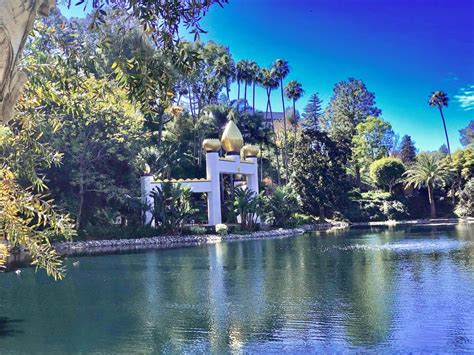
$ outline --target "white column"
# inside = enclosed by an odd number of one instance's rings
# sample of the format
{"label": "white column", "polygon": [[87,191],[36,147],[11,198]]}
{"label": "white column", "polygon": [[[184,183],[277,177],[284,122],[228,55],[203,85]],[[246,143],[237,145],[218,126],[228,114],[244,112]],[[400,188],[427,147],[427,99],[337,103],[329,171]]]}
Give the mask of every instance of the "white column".
{"label": "white column", "polygon": [[211,191],[207,193],[208,215],[208,221],[209,225],[214,225],[218,224],[222,222],[221,211],[220,181],[219,166],[219,156],[218,152],[206,152],[206,168],[207,178],[211,183]]}
{"label": "white column", "polygon": [[[254,192],[257,196],[259,192],[258,171],[258,161],[257,157],[249,157],[246,159],[252,161],[252,173],[247,175],[246,177],[247,181],[247,188]],[[258,217],[256,222],[260,222],[260,218]]]}
{"label": "white column", "polygon": [[[144,213],[145,217],[145,224],[149,224],[152,220],[154,204],[153,198],[150,195],[152,188],[153,176],[148,175],[140,177],[141,185],[141,200],[143,204],[149,207]],[[154,222],[150,226],[154,226]]]}

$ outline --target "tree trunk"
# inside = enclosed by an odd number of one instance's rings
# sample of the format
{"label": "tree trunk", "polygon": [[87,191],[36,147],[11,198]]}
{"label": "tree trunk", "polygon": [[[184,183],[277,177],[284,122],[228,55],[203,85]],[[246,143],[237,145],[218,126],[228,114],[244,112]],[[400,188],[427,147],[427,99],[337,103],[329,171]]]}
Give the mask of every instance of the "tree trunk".
{"label": "tree trunk", "polygon": [[[267,88],[268,102],[269,110],[270,114],[272,127],[272,131],[274,136],[274,139],[276,139],[273,114],[271,106],[271,99],[270,101],[271,94],[271,90]],[[278,147],[275,143],[276,154],[277,166],[277,179],[278,185],[281,185],[280,168],[280,163],[279,158],[280,152],[278,151]]]}
{"label": "tree trunk", "polygon": [[247,104],[247,83],[248,82],[244,81],[244,113],[246,112]]}
{"label": "tree trunk", "polygon": [[79,198],[77,211],[76,216],[76,220],[75,227],[76,231],[79,231],[81,224],[82,213],[84,201],[84,188],[83,177],[81,176],[79,183]]}
{"label": "tree trunk", "polygon": [[439,110],[441,115],[444,128],[447,145],[449,157],[451,158],[451,152],[449,140],[445,120],[441,106],[442,105],[438,105]]}
{"label": "tree trunk", "polygon": [[433,190],[433,188],[431,184],[428,184],[428,194],[430,206],[430,217],[432,218],[436,218],[436,209],[434,197]]}
{"label": "tree trunk", "polygon": [[256,87],[255,82],[253,82],[253,96],[252,100],[253,114],[255,114],[255,85]]}
{"label": "tree trunk", "polygon": [[230,91],[229,84],[226,80],[226,88],[227,100],[230,101]]}
{"label": "tree trunk", "polygon": [[241,100],[240,99],[240,80],[237,80],[238,86],[238,94],[237,101]]}
{"label": "tree trunk", "polygon": [[319,208],[319,216],[321,221],[324,221],[325,219],[325,209],[323,205],[320,205]]}
{"label": "tree trunk", "polygon": [[282,154],[283,164],[288,180],[287,161],[287,132],[286,115],[285,108],[284,95],[283,80],[281,77],[280,82],[281,94],[282,104],[283,114],[284,134],[284,144]]}

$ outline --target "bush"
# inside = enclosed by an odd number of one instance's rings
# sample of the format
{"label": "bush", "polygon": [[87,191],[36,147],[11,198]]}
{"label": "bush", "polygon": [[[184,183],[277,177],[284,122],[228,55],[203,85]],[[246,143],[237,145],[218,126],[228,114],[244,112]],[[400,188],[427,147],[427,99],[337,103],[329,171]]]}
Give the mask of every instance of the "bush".
{"label": "bush", "polygon": [[379,187],[384,188],[388,188],[388,191],[391,193],[394,186],[399,183],[405,170],[405,168],[401,160],[394,158],[383,158],[373,162],[370,166],[370,170],[369,174],[374,183]]}
{"label": "bush", "polygon": [[455,208],[455,214],[460,217],[465,217],[474,216],[474,179],[470,179],[466,184],[463,190],[459,194],[459,201]]}
{"label": "bush", "polygon": [[299,209],[297,197],[290,189],[289,187],[277,187],[272,194],[263,198],[262,208],[265,219],[271,222],[273,226],[280,227],[290,226],[294,224],[292,217]]}
{"label": "bush", "polygon": [[130,239],[151,237],[155,237],[162,234],[162,230],[148,226],[139,227],[133,226],[124,226],[124,227],[116,225],[98,226],[89,225],[79,231],[77,236],[74,240],[98,240],[121,239]]}
{"label": "bush", "polygon": [[235,212],[240,218],[240,224],[243,230],[255,230],[257,226],[257,220],[259,213],[260,196],[250,189],[245,189],[239,188],[235,190],[234,208]]}
{"label": "bush", "polygon": [[163,183],[161,186],[154,189],[151,194],[154,199],[154,209],[153,216],[156,225],[163,229],[163,230],[172,234],[179,234],[187,221],[191,219],[196,210],[191,207],[191,190],[187,187],[182,187],[181,184]]}
{"label": "bush", "polygon": [[299,225],[303,225],[314,224],[317,222],[315,218],[313,216],[307,215],[300,213],[294,213],[292,217],[294,224]]}
{"label": "bush", "polygon": [[405,219],[409,217],[409,213],[406,204],[406,199],[402,196],[394,196],[389,193],[380,191],[372,191],[360,194],[360,198],[353,198],[344,214],[350,221],[355,222],[380,221]]}
{"label": "bush", "polygon": [[189,232],[189,234],[200,235],[206,234],[207,233],[207,229],[205,227],[197,226],[190,226],[188,230]]}
{"label": "bush", "polygon": [[215,230],[218,235],[223,236],[227,235],[228,233],[228,229],[227,225],[223,224],[218,224],[215,226]]}

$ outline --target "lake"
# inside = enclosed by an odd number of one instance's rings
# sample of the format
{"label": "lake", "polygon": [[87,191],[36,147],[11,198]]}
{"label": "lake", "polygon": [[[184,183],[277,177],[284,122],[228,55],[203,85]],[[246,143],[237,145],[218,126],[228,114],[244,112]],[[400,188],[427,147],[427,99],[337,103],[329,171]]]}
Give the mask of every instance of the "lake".
{"label": "lake", "polygon": [[474,226],[459,225],[454,227],[429,227],[359,230],[334,233],[327,232],[311,233],[292,238],[242,241],[187,248],[149,251],[141,253],[69,258],[66,262],[68,275],[64,281],[54,282],[41,271],[35,274],[33,267],[22,269],[21,274],[9,273],[0,274],[0,353],[28,352],[59,353],[81,352],[134,353],[166,352],[172,353],[311,352],[359,351],[446,352],[474,351]]}

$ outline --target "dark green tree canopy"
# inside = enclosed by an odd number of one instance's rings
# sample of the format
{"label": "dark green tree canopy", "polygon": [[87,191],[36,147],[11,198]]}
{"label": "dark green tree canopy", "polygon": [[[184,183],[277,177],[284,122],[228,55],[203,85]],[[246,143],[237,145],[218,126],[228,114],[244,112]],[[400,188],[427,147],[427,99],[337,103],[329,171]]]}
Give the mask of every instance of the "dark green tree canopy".
{"label": "dark green tree canopy", "polygon": [[470,144],[474,144],[474,120],[471,120],[467,126],[459,131],[460,135],[460,141],[463,146],[466,146]]}
{"label": "dark green tree canopy", "polygon": [[300,196],[303,206],[304,211],[311,214],[316,215],[320,213],[322,209],[329,208],[335,208],[341,201],[346,191],[345,187],[346,173],[344,167],[347,154],[333,141],[329,137],[327,133],[314,130],[305,130],[300,138],[296,143],[290,170],[292,171],[290,182],[296,193]]}
{"label": "dark green tree canopy", "polygon": [[322,101],[319,97],[317,93],[311,95],[307,104],[304,109],[303,116],[304,120],[303,125],[304,128],[319,129],[319,121],[322,114]]}
{"label": "dark green tree canopy", "polygon": [[406,164],[410,164],[415,161],[416,155],[416,149],[415,144],[409,135],[405,135],[402,139],[400,146],[400,157],[403,163]]}
{"label": "dark green tree canopy", "polygon": [[376,105],[375,98],[375,94],[369,91],[363,81],[349,77],[348,81],[343,81],[336,84],[333,91],[333,95],[325,112],[321,120],[321,125],[329,134],[335,140],[351,139],[357,124],[365,121],[368,116],[379,117],[382,111]]}
{"label": "dark green tree canopy", "polygon": [[400,159],[392,158],[383,158],[373,162],[370,166],[370,176],[376,185],[383,188],[387,188],[391,192],[394,185],[401,181],[402,176],[405,171],[405,167]]}

